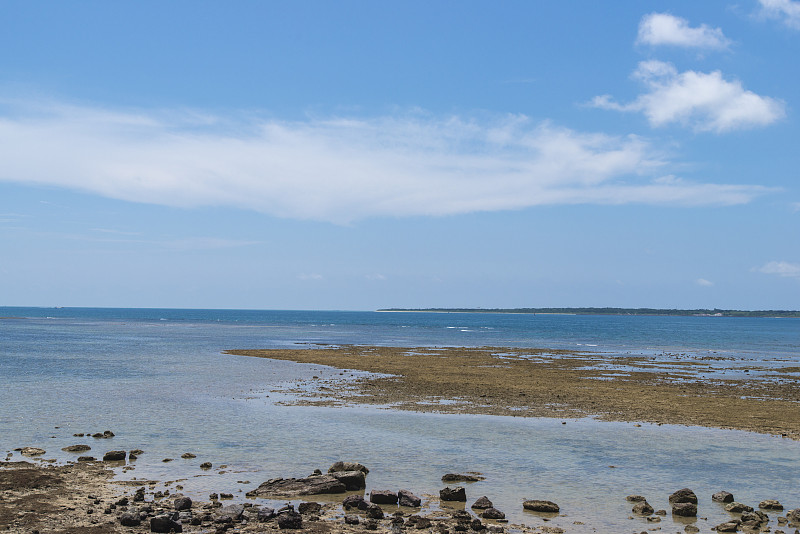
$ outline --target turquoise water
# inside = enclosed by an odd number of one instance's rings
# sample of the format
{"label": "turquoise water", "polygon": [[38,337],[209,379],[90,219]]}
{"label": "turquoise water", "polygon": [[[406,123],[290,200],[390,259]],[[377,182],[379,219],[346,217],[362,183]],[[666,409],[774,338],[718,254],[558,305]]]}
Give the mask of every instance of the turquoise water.
{"label": "turquoise water", "polygon": [[[548,522],[578,532],[647,529],[640,519],[631,520],[625,495],[641,492],[655,508],[667,508],[667,495],[678,488],[691,487],[701,496],[699,526],[706,531],[729,516],[710,500],[711,493],[725,489],[751,505],[768,498],[780,499],[788,508],[800,507],[799,443],[745,432],[579,420],[560,420],[408,413],[365,407],[325,408],[280,405],[293,383],[315,376],[342,379],[336,369],[220,354],[230,348],[298,347],[310,343],[439,346],[450,345],[573,348],[610,353],[724,355],[726,363],[800,365],[800,321],[792,319],[481,315],[348,312],[0,308],[0,448],[1,452],[28,445],[47,449],[45,457],[64,461],[75,457],[59,450],[66,445],[88,443],[96,457],[110,449],[145,449],[134,469],[119,476],[182,481],[186,494],[201,496],[210,491],[234,493],[237,497],[270,477],[306,475],[339,459],[360,461],[370,467],[369,489],[410,489],[418,493],[437,493],[445,472],[473,470],[483,472],[487,480],[466,486],[470,501],[487,494],[512,521],[542,525],[542,518],[521,512],[523,498],[540,498],[558,502],[564,515]],[[116,432],[112,440],[72,437],[74,433],[107,430]],[[216,467],[206,474],[198,469],[201,462],[210,461]],[[179,459],[182,452],[195,452],[196,460]]]}

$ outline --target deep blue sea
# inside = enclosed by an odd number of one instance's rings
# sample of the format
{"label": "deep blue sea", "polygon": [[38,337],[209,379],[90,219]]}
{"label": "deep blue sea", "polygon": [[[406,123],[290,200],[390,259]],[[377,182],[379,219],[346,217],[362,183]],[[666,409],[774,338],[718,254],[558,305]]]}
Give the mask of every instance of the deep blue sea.
{"label": "deep blue sea", "polygon": [[[52,308],[0,308],[0,452],[36,445],[47,450],[45,457],[63,461],[75,458],[60,448],[86,442],[99,457],[108,449],[145,449],[132,471],[118,473],[121,478],[182,479],[185,494],[202,496],[211,491],[233,493],[239,498],[262,481],[279,476],[302,476],[340,459],[359,461],[370,467],[369,489],[410,489],[420,494],[436,494],[446,471],[482,471],[487,480],[467,486],[469,501],[486,494],[514,521],[542,525],[541,518],[521,511],[524,497],[558,501],[564,514],[549,523],[579,532],[647,529],[648,525],[630,516],[626,494],[643,493],[655,508],[667,508],[668,493],[689,486],[701,497],[699,527],[707,529],[728,517],[709,497],[714,491],[727,490],[752,506],[760,500],[777,498],[790,508],[800,506],[800,443],[770,436],[712,429],[599,422],[590,419],[562,420],[410,413],[372,407],[328,408],[284,405],[292,385],[315,374],[323,379],[341,378],[338,371],[320,366],[223,355],[225,349],[299,347],[314,344],[362,344],[408,346],[489,346],[562,348],[618,354],[721,356],[727,367],[800,366],[800,323],[799,319],[287,311]],[[108,429],[117,435],[109,441],[73,437],[74,433],[98,432]],[[216,466],[210,473],[198,470],[203,460]],[[197,459],[180,459],[182,452],[195,452]]]}

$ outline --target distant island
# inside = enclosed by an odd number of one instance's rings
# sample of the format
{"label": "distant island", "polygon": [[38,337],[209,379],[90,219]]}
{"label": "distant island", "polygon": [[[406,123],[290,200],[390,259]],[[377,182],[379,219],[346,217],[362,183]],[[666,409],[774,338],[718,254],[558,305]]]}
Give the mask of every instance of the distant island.
{"label": "distant island", "polygon": [[521,314],[551,314],[574,315],[626,315],[649,316],[687,316],[710,317],[759,317],[782,318],[800,318],[800,311],[782,310],[733,310],[711,309],[668,309],[646,308],[618,308],[608,307],[602,308],[586,307],[584,308],[444,308],[423,308],[417,309],[395,308],[379,309],[380,312],[419,312],[442,313],[498,313]]}

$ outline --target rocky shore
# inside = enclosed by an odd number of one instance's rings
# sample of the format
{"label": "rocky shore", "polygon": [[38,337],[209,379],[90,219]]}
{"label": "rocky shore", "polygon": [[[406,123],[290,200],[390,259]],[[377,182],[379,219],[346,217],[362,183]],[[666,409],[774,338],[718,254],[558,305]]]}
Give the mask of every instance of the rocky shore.
{"label": "rocky shore", "polygon": [[[214,491],[210,486],[207,499],[193,499],[181,493],[182,486],[176,484],[172,490],[154,490],[159,481],[115,481],[113,469],[118,469],[135,460],[142,451],[107,451],[102,460],[84,458],[61,466],[37,458],[46,453],[42,449],[27,447],[15,451],[31,460],[14,461],[12,452],[0,466],[0,531],[30,534],[76,534],[174,532],[201,533],[260,533],[278,531],[342,534],[418,532],[422,534],[504,534],[569,534],[569,528],[547,525],[548,521],[566,514],[557,503],[546,500],[520,500],[519,506],[538,519],[539,525],[511,524],[506,521],[504,511],[495,508],[489,495],[468,501],[464,487],[459,482],[479,479],[480,475],[473,473],[447,473],[442,476],[442,488],[438,495],[417,495],[410,489],[394,488],[366,490],[369,469],[358,462],[336,462],[323,473],[319,468],[306,477],[269,479],[248,493],[245,501],[235,502],[232,495]],[[730,518],[714,526],[696,519],[703,513],[703,505],[691,489],[683,488],[669,495],[670,510],[655,510],[641,494],[627,496],[631,509],[628,519],[640,518],[649,526],[644,532],[662,529],[658,524],[669,519],[686,533],[711,532],[772,532],[776,534],[797,533],[800,526],[800,508],[786,511],[778,500],[766,500],[750,505],[736,501],[733,494],[722,490],[709,496],[713,506],[723,506]],[[266,499],[285,502],[279,506],[265,505]],[[586,532],[586,524],[575,521],[576,529]],[[687,523],[674,522],[685,518],[692,521]]]}
{"label": "rocky shore", "polygon": [[373,404],[408,410],[541,417],[594,417],[604,420],[692,425],[752,431],[800,440],[800,382],[790,377],[798,368],[753,364],[746,367],[728,365],[725,356],[711,354],[700,358],[679,354],[663,354],[658,357],[579,352],[562,350],[494,347],[464,348],[353,346],[316,347],[302,349],[232,350],[226,354],[266,358],[332,366],[344,371],[355,370],[375,373],[350,382],[351,387],[314,380],[301,384],[293,392],[301,397],[300,404],[333,405],[345,403]]}

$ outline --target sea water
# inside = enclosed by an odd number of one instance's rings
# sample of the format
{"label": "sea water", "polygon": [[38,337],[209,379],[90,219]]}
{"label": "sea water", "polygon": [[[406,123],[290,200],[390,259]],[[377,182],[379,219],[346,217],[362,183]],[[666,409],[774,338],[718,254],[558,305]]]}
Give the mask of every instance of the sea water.
{"label": "sea water", "polygon": [[[668,509],[667,495],[688,486],[701,498],[698,525],[703,531],[731,517],[709,497],[718,490],[732,491],[738,500],[755,506],[762,499],[779,499],[789,508],[800,507],[800,442],[752,433],[680,426],[598,422],[591,419],[567,420],[400,412],[382,408],[353,406],[332,408],[286,405],[287,393],[297,381],[312,378],[347,380],[357,374],[319,366],[221,354],[225,349],[307,347],[316,344],[359,344],[412,346],[495,346],[575,349],[613,354],[643,354],[656,358],[676,353],[700,358],[709,355],[724,357],[726,366],[800,366],[800,321],[791,319],[694,317],[580,316],[344,312],[0,308],[0,452],[31,445],[47,449],[45,457],[64,462],[76,457],[59,449],[82,442],[93,447],[89,454],[100,457],[106,450],[139,448],[145,451],[131,471],[118,473],[119,479],[157,479],[182,485],[184,494],[205,499],[209,491],[231,493],[241,502],[245,493],[271,477],[305,476],[338,460],[360,461],[369,467],[368,489],[409,489],[419,494],[437,495],[446,472],[480,471],[487,479],[466,485],[469,503],[485,494],[514,522],[541,525],[545,518],[521,510],[524,498],[557,501],[563,513],[547,522],[574,532],[640,530],[653,526],[631,517],[627,494],[644,494],[654,507]],[[117,434],[111,439],[76,438],[72,434],[108,431]],[[684,521],[667,516],[663,525],[682,529]],[[208,461],[215,467],[202,472],[198,464]],[[198,456],[182,460],[184,451]]]}

